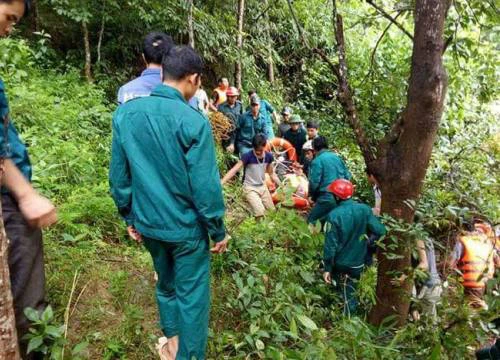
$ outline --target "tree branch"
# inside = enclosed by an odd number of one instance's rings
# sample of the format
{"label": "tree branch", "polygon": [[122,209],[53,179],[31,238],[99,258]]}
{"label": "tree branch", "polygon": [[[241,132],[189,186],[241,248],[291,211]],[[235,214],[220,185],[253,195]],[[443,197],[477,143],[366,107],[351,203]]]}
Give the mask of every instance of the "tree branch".
{"label": "tree branch", "polygon": [[336,0],[333,0],[333,14],[332,18],[336,41],[339,61],[338,71],[336,73],[339,82],[338,93],[338,100],[343,107],[350,125],[355,134],[356,140],[365,160],[367,166],[371,167],[375,159],[374,153],[371,149],[370,143],[359,120],[352,90],[348,81],[347,66],[344,34],[343,21],[342,17],[337,13]]}
{"label": "tree branch", "polygon": [[373,7],[383,16],[395,25],[413,41],[413,35],[411,35],[409,31],[408,31],[390,15],[382,8],[376,4],[375,4],[373,0],[366,0],[368,4],[369,4]]}

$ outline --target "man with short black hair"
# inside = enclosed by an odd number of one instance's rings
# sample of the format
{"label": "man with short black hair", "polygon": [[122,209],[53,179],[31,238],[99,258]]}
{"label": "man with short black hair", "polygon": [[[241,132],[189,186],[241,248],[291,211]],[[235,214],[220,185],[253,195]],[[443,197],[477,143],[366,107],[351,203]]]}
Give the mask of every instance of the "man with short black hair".
{"label": "man with short black hair", "polygon": [[317,137],[319,136],[319,125],[317,122],[313,121],[308,121],[306,125],[308,140],[313,140]]}
{"label": "man with short black hair", "polygon": [[313,147],[316,155],[310,166],[309,173],[309,194],[315,203],[308,217],[308,223],[313,224],[318,220],[322,221],[329,212],[337,205],[334,197],[327,189],[330,184],[337,179],[342,179],[351,180],[351,175],[344,162],[338,155],[333,152],[328,150],[328,144],[327,139],[323,136],[319,136],[313,140]]}
{"label": "man with short black hair", "polygon": [[218,79],[218,87],[217,87],[213,90],[211,99],[210,108],[213,111],[217,111],[217,107],[221,104],[227,101],[227,92],[229,88],[229,81],[226,77],[222,77]]}
{"label": "man with short black hair", "polygon": [[211,252],[222,253],[226,251],[228,241],[223,220],[225,211],[219,173],[216,161],[214,141],[208,119],[186,103],[197,91],[204,68],[203,60],[191,47],[182,46],[173,48],[163,61],[163,84],[156,88],[149,97],[135,99],[119,107],[113,117],[113,130],[112,153],[109,177],[111,192],[120,213],[128,225],[129,235],[135,240],[143,243],[151,254],[158,278],[156,293],[159,308],[161,328],[166,338],[160,339],[159,350],[161,358],[176,359],[204,359],[207,342],[210,301],[210,258],[209,245],[210,239],[216,243]]}
{"label": "man with short black hair", "polygon": [[265,176],[267,172],[276,185],[279,185],[281,182],[275,173],[272,165],[273,159],[272,153],[265,151],[267,140],[263,134],[257,134],[253,139],[252,143],[253,149],[245,153],[238,162],[224,177],[221,182],[223,185],[230,180],[239,172],[242,167],[244,169],[243,191],[247,201],[251,208],[252,212],[256,218],[262,218],[265,214],[266,210],[274,209],[275,207],[271,195],[267,186]]}
{"label": "man with short black hair", "polygon": [[118,94],[118,103],[121,104],[135,98],[149,96],[153,89],[162,83],[161,72],[162,60],[165,54],[169,52],[174,45],[172,38],[167,34],[160,32],[151,32],[145,37],[143,45],[143,51],[142,58],[146,65],[146,69],[141,74],[141,76],[127,83],[120,88]]}

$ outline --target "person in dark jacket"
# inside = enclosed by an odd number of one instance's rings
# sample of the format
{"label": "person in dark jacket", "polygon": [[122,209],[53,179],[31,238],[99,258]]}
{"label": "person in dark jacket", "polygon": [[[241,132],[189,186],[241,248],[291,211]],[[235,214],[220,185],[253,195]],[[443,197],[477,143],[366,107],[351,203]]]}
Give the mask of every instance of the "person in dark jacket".
{"label": "person in dark jacket", "polygon": [[173,49],[163,60],[163,84],[156,88],[150,96],[132,100],[119,107],[113,117],[112,153],[109,176],[111,194],[120,213],[128,226],[129,235],[135,240],[143,243],[151,255],[158,278],[156,293],[162,331],[167,339],[160,339],[160,354],[169,358],[186,359],[204,359],[207,342],[210,301],[210,258],[209,243],[211,239],[215,244],[211,251],[215,253],[225,253],[228,241],[224,224],[225,210],[219,173],[216,162],[215,147],[210,125],[207,118],[188,104],[187,100],[193,96],[199,87],[204,65],[199,55],[191,47],[181,46]]}
{"label": "person in dark jacket", "polygon": [[296,151],[297,156],[300,162],[302,163],[303,158],[302,154],[302,150],[303,146],[307,139],[307,134],[301,125],[302,125],[303,121],[299,115],[292,115],[289,122],[290,128],[284,135],[284,139],[291,143],[294,147]]}
{"label": "person in dark jacket", "polygon": [[324,270],[323,277],[325,282],[331,285],[334,280],[336,290],[343,300],[344,306],[344,315],[354,314],[357,308],[357,300],[355,295],[357,284],[364,267],[364,263],[367,252],[367,232],[374,234],[380,237],[386,233],[386,229],[374,214],[368,205],[359,203],[351,199],[354,192],[354,187],[350,181],[343,179],[337,179],[330,184],[327,189],[335,198],[338,205],[327,215],[325,226],[324,261]]}
{"label": "person in dark jacket", "polygon": [[239,92],[237,88],[233,87],[229,87],[226,93],[227,97],[226,101],[218,106],[218,111],[221,112],[228,117],[231,121],[234,127],[234,129],[229,136],[229,140],[224,140],[222,144],[226,151],[233,153],[235,152],[236,130],[236,126],[239,121],[239,119],[243,113],[243,107],[242,103],[238,100]]}

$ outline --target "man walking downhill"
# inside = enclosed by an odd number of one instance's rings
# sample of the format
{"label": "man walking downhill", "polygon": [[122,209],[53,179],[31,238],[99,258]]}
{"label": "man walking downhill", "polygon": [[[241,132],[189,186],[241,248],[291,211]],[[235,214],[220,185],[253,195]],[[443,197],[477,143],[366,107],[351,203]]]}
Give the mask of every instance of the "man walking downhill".
{"label": "man walking downhill", "polygon": [[168,340],[160,343],[159,350],[161,359],[199,360],[204,359],[207,342],[210,300],[210,264],[209,243],[210,239],[216,243],[211,252],[220,253],[226,252],[227,240],[223,219],[225,213],[219,174],[216,163],[214,143],[209,123],[206,117],[188,105],[187,100],[191,98],[200,86],[200,78],[204,68],[203,60],[192,48],[183,46],[174,48],[163,60],[163,84],[156,88],[149,97],[132,100],[118,108],[113,117],[112,155],[109,178],[112,195],[120,213],[127,223],[130,236],[138,241],[142,241],[151,255],[158,278],[156,293],[162,331]]}
{"label": "man walking downhill", "polygon": [[[31,323],[24,314],[24,310],[29,307],[42,312],[45,307],[45,279],[42,234],[40,228],[53,224],[57,218],[56,211],[51,202],[37,193],[31,185],[32,168],[26,145],[22,141],[16,128],[10,119],[9,106],[3,82],[0,78],[0,158],[2,178],[1,201],[2,215],[6,234],[9,241],[8,245],[2,231],[0,242],[0,258],[3,262],[0,269],[5,277],[10,271],[11,291],[14,305],[17,333],[20,345],[20,353],[23,359],[43,358],[43,354],[27,353],[27,341],[22,338],[28,333]],[[30,1],[24,0],[0,0],[0,37],[8,36],[17,22],[29,11]],[[5,279],[0,279],[2,294],[0,294],[0,319],[5,313],[5,307],[9,305],[10,294],[5,292]],[[0,353],[0,358],[7,353],[14,354],[17,350],[1,348]],[[8,265],[9,271],[4,272],[6,244],[8,247]],[[5,335],[0,332],[0,337]],[[0,345],[4,344],[0,339]]]}
{"label": "man walking downhill", "polygon": [[367,249],[366,243],[368,232],[375,234],[379,237],[386,233],[386,229],[372,212],[370,207],[365,204],[358,203],[351,199],[354,192],[353,183],[344,179],[337,179],[328,186],[328,190],[336,199],[338,206],[329,213],[326,218],[324,252],[324,263],[325,267],[323,276],[326,283],[331,284],[334,279],[336,290],[343,300],[345,316],[354,314],[357,308],[356,290],[357,284],[363,270]]}
{"label": "man walking downhill", "polygon": [[310,166],[309,173],[309,193],[315,204],[308,217],[308,224],[314,224],[319,220],[323,220],[326,215],[337,205],[334,197],[327,189],[332,182],[337,179],[342,179],[351,180],[351,174],[342,159],[337,155],[328,149],[328,144],[326,138],[322,136],[319,136],[313,140],[313,147],[316,155]]}
{"label": "man walking downhill", "polygon": [[121,104],[138,97],[142,97],[149,96],[153,89],[162,83],[161,74],[162,58],[174,45],[171,37],[164,33],[160,32],[151,32],[145,37],[143,45],[143,52],[142,56],[143,60],[146,65],[146,69],[141,74],[141,76],[127,83],[120,88],[118,94],[118,103]]}

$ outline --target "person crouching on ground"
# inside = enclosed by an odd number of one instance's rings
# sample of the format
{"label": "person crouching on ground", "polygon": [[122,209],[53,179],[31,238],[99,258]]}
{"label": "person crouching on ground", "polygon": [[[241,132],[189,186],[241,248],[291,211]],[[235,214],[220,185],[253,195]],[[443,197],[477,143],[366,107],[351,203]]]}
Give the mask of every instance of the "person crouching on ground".
{"label": "person crouching on ground", "polygon": [[385,227],[373,213],[368,205],[359,203],[351,199],[355,188],[350,181],[343,179],[337,179],[328,186],[328,191],[332,193],[338,205],[326,216],[324,252],[324,281],[330,285],[334,279],[336,289],[343,301],[345,315],[355,314],[358,302],[355,295],[357,284],[363,270],[365,258],[367,253],[366,238],[368,232],[381,236],[386,233]]}
{"label": "person crouching on ground", "polygon": [[268,173],[273,181],[278,185],[282,184],[274,171],[272,166],[273,158],[273,154],[264,150],[267,142],[266,137],[262,134],[257,134],[253,139],[253,149],[245,153],[238,162],[224,177],[221,182],[223,185],[233,178],[239,172],[241,168],[244,168],[244,172],[243,189],[245,197],[251,208],[252,212],[256,218],[260,218],[264,216],[266,211],[275,208],[272,198],[266,183],[265,174]]}

